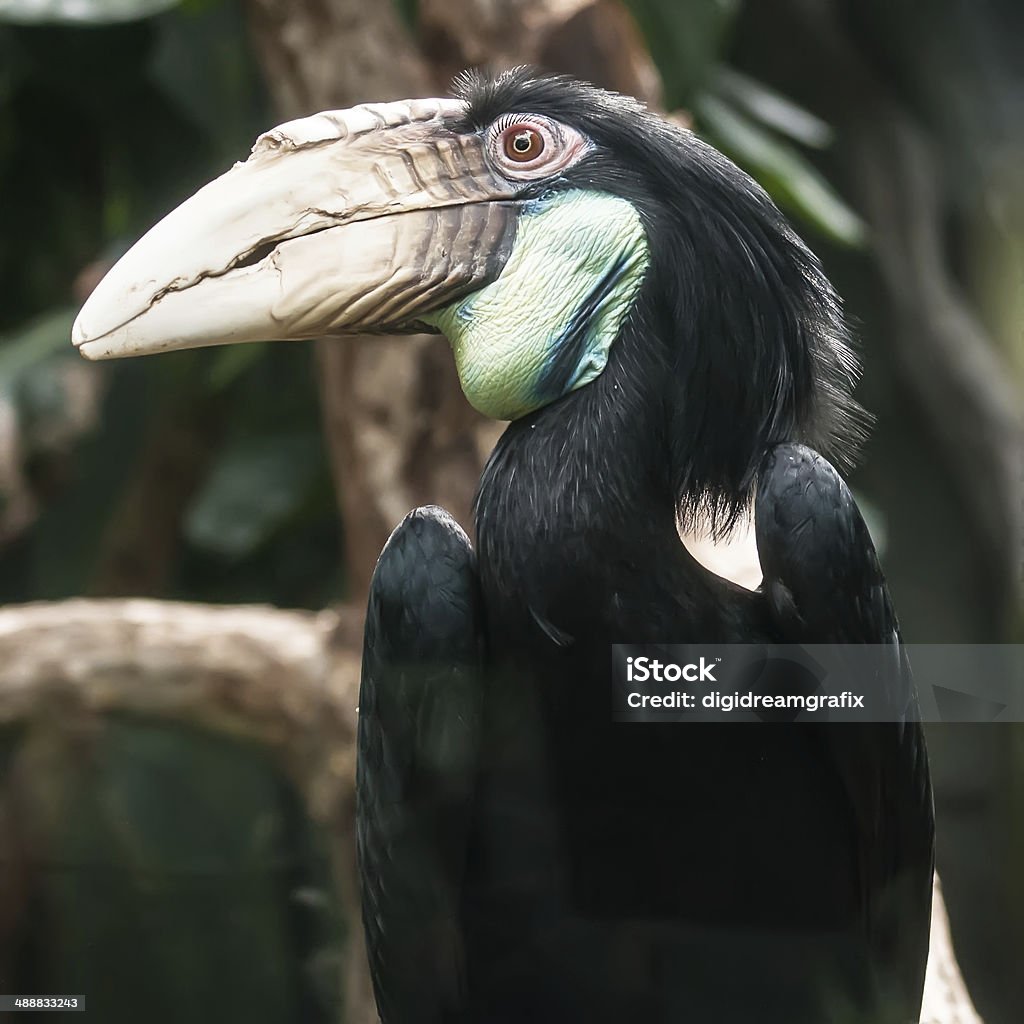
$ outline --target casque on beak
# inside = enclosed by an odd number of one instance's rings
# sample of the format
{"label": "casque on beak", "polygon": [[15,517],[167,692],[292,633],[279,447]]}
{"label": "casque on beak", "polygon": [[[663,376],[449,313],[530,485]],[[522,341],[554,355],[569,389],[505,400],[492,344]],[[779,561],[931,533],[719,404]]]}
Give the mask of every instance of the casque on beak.
{"label": "casque on beak", "polygon": [[86,358],[99,359],[247,341],[422,328],[418,318],[497,278],[511,252],[517,217],[514,186],[490,169],[478,134],[454,130],[465,106],[458,100],[429,99],[357,106],[349,110],[326,112],[279,126],[257,139],[249,158],[200,190],[146,233],[107,274],[84,305],[73,327],[72,342]]}

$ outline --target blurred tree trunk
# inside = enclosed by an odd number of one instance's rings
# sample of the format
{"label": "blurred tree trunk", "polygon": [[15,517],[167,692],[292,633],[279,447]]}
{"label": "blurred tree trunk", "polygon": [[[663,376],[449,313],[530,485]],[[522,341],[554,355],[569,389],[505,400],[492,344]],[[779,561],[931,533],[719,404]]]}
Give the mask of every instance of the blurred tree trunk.
{"label": "blurred tree trunk", "polygon": [[[42,878],[68,872],[68,860],[78,884],[87,887],[91,878],[89,858],[69,851],[69,778],[89,775],[109,757],[111,723],[156,724],[170,734],[176,724],[216,738],[224,750],[241,741],[266,753],[284,780],[299,794],[305,814],[323,835],[331,885],[327,897],[340,903],[343,947],[321,951],[336,965],[326,984],[345,1024],[373,1024],[376,1016],[363,950],[355,866],[354,813],[354,749],[361,627],[358,617],[341,612],[294,612],[259,606],[217,607],[137,600],[79,600],[0,608],[0,729],[18,729],[5,755],[0,804],[0,978],[23,980],[26,933],[39,929]],[[115,801],[115,823],[122,836],[139,836],[124,874],[143,877],[139,911],[143,923],[154,919],[146,895],[162,876],[140,809]],[[98,979],[87,999],[95,1012],[105,1008],[122,1021],[129,997]],[[62,965],[53,948],[66,948],[68,936],[44,923],[41,927],[45,975],[57,978]],[[205,911],[183,901],[179,930],[190,914],[201,921]],[[92,940],[102,947],[112,936],[98,920]],[[188,901],[187,875],[170,875]],[[133,767],[140,780],[147,779],[144,762]],[[220,822],[232,821],[230,810],[220,807]],[[166,809],[173,828],[187,826]],[[256,820],[250,842],[256,841],[262,824]],[[111,798],[100,783],[100,803]],[[214,944],[210,956],[224,955]]]}

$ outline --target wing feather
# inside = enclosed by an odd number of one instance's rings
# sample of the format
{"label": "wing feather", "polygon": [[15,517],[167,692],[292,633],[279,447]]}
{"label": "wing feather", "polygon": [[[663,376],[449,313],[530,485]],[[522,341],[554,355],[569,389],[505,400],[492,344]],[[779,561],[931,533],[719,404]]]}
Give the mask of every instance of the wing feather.
{"label": "wing feather", "polygon": [[476,776],[481,716],[482,613],[475,559],[467,536],[442,509],[428,507],[413,511],[393,533],[380,557],[371,585],[365,631],[357,747],[357,844],[368,956],[382,1024],[436,1023],[460,1020],[466,997],[460,901]]}
{"label": "wing feather", "polygon": [[880,999],[893,1008],[892,1020],[917,1020],[927,957],[934,855],[934,818],[926,748],[910,667],[902,646],[896,615],[867,527],[847,486],[826,459],[803,445],[787,444],[775,447],[766,458],[760,475],[756,508],[757,545],[764,575],[763,589],[782,638],[791,643],[878,644],[893,648],[884,677],[894,721],[874,724],[844,723],[812,727],[826,763],[834,764],[850,800],[859,835],[865,926],[874,954]]}

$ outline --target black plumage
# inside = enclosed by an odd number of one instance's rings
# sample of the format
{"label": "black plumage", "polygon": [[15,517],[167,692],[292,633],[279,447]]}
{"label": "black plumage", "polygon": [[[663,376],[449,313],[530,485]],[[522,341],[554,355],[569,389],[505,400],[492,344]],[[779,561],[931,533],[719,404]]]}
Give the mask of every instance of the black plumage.
{"label": "black plumage", "polygon": [[[477,557],[462,532],[440,510],[417,510],[396,531],[378,562],[369,603],[359,723],[359,847],[369,955],[383,1022],[776,1022],[907,1022],[917,1014],[927,947],[932,865],[932,810],[924,745],[894,614],[867,530],[840,476],[815,448],[845,459],[856,445],[863,422],[850,396],[855,367],[838,301],[816,260],[757,185],[715,150],[629,101],[564,79],[519,73],[463,81],[468,127],[482,128],[504,113],[529,111],[570,124],[592,140],[595,149],[562,176],[526,186],[523,197],[573,187],[625,196],[641,214],[651,247],[648,274],[599,378],[509,425],[483,473],[476,508]],[[614,724],[611,718],[610,643],[767,641],[891,643],[905,723],[842,726]],[[753,505],[764,581],[759,592],[747,591],[702,569],[679,542],[677,521],[723,531]]]}

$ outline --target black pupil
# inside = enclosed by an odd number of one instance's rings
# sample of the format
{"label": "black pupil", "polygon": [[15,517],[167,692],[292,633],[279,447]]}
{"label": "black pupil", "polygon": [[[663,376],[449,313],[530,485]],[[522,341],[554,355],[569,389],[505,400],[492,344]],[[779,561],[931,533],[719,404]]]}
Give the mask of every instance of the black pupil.
{"label": "black pupil", "polygon": [[533,144],[531,133],[523,131],[515,136],[513,142],[513,147],[517,153],[524,154],[529,152]]}

